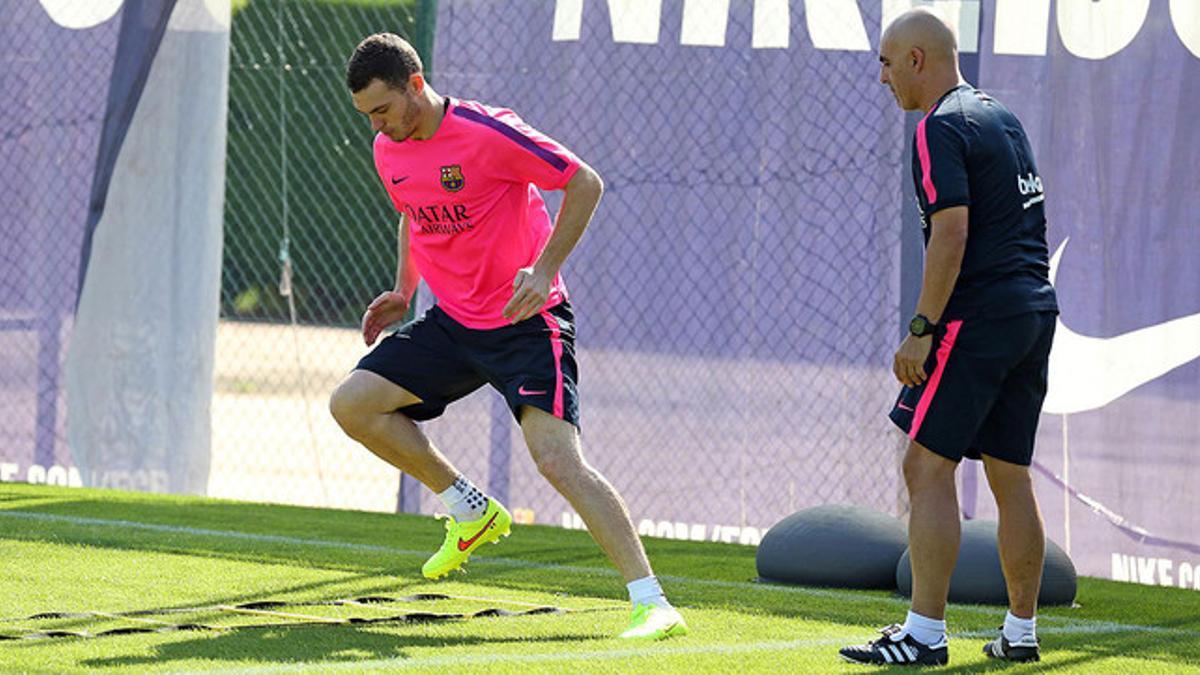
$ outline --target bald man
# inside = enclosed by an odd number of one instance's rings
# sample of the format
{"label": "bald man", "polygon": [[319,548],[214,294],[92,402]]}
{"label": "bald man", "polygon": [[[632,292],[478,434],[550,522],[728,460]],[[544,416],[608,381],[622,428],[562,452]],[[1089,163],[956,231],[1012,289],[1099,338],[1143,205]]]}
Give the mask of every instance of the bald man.
{"label": "bald man", "polygon": [[895,354],[892,370],[903,387],[889,417],[910,439],[902,467],[910,499],[909,539],[913,581],[912,606],[903,625],[890,625],[876,641],[839,650],[844,659],[864,664],[939,665],[949,662],[944,613],[961,537],[954,471],[963,458],[981,459],[999,510],[998,543],[1010,604],[1001,635],[983,648],[989,658],[1035,662],[1040,656],[1035,630],[1035,613],[1044,553],[1044,531],[1029,472],[1058,306],[1049,280],[1043,188],[1025,132],[1016,117],[996,100],[963,81],[959,72],[954,34],[939,18],[921,9],[902,14],[882,35],[880,83],[888,85],[901,109],[925,113],[915,132],[912,167],[926,247],[922,288],[908,334]]}

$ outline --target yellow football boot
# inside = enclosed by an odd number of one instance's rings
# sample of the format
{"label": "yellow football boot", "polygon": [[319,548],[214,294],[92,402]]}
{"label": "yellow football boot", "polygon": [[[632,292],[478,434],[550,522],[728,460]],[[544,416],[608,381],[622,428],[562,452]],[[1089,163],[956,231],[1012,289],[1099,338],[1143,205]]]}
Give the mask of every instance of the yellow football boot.
{"label": "yellow football boot", "polygon": [[680,613],[673,607],[661,607],[651,604],[638,604],[633,611],[629,627],[617,637],[624,639],[660,640],[670,637],[686,635],[689,631],[686,623]]}
{"label": "yellow football boot", "polygon": [[446,537],[440,549],[426,561],[422,568],[423,575],[429,579],[438,579],[461,567],[469,558],[471,553],[486,542],[498,543],[501,537],[510,536],[512,518],[508,510],[496,500],[489,497],[487,507],[482,517],[476,520],[459,523],[451,516],[445,516]]}

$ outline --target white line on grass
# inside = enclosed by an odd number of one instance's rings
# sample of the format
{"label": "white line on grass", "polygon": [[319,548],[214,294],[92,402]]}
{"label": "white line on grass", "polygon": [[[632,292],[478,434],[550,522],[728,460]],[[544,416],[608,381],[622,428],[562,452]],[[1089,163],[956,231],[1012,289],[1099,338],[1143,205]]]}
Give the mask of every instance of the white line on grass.
{"label": "white line on grass", "polygon": [[[55,523],[109,527],[268,543],[380,553],[402,556],[428,557],[429,552],[375,545],[225,530],[217,530],[115,519],[104,519],[24,511],[0,510],[0,517]],[[753,582],[706,579],[660,574],[659,579],[670,584],[691,585],[822,597],[861,604],[869,601],[908,607],[909,602],[906,598],[876,595],[864,595],[859,592]],[[1141,631],[1192,636],[1200,635],[1197,631],[1165,627],[1127,624],[1098,620],[1051,616],[1039,616],[1040,623],[1058,622],[1067,627],[1093,627],[1098,632],[1124,632]],[[619,577],[614,569],[544,563],[501,557],[476,557],[471,560],[471,566],[497,566],[515,568],[547,569],[578,574],[611,577]],[[997,615],[997,609],[983,606],[953,604],[955,611],[984,615]]]}
{"label": "white line on grass", "polygon": [[0,517],[78,525],[99,526],[201,536],[303,546],[311,546],[402,555],[429,556],[429,551],[415,551],[375,545],[301,538],[295,537],[225,530],[217,530],[115,519],[103,519],[34,512],[0,510]]}

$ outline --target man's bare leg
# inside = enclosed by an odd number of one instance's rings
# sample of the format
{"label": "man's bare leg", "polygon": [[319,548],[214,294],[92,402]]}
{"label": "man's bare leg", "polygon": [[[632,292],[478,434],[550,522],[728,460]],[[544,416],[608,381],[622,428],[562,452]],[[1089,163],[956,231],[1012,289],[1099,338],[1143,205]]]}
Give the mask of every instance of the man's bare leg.
{"label": "man's bare leg", "polygon": [[648,560],[624,502],[612,485],[583,458],[578,430],[572,424],[530,406],[522,408],[521,425],[527,445],[540,472],[560,494],[564,496],[580,516],[595,540],[627,582],[652,575]]}
{"label": "man's bare leg", "polygon": [[988,644],[984,650],[989,656],[1013,660],[1038,660],[1040,656],[1036,634],[1036,611],[1045,551],[1045,534],[1028,467],[1011,463],[984,455],[985,472],[997,503],[999,515],[998,544],[1000,558],[1008,592],[1010,607],[1004,621],[1003,638]]}
{"label": "man's bare leg", "polygon": [[330,402],[331,413],[347,435],[396,468],[412,476],[437,494],[448,488],[459,474],[441,452],[436,449],[413,420],[396,410],[420,402],[419,398],[375,373],[363,370],[355,370],[335,389]]}
{"label": "man's bare leg", "polygon": [[583,458],[578,430],[571,424],[529,405],[521,408],[521,424],[527,444],[540,472],[568,501],[583,520],[592,536],[627,582],[633,612],[629,627],[618,636],[624,639],[658,639],[687,634],[688,628],[682,616],[667,600],[651,568],[624,501],[610,483]]}
{"label": "man's bare leg", "polygon": [[910,445],[904,460],[904,474],[910,498],[909,540],[912,569],[912,610],[921,616],[943,621],[950,583],[960,547],[961,531],[956,488],[954,477],[957,463],[936,454],[914,441]]}
{"label": "man's bare leg", "polygon": [[1034,492],[1028,467],[1023,466],[984,456],[985,473],[997,502],[999,516],[998,537],[999,552],[1010,601],[1010,611],[1016,616],[1025,620],[1035,615],[1040,586],[1045,549],[1045,537],[1043,523]]}

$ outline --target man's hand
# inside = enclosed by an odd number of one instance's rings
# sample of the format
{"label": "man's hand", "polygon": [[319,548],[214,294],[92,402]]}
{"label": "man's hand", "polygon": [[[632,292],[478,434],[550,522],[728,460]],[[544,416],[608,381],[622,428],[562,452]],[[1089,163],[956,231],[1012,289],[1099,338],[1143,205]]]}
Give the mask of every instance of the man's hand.
{"label": "man's hand", "polygon": [[527,267],[519,270],[514,278],[513,287],[514,291],[512,297],[502,311],[502,315],[514,324],[526,319],[539,312],[547,300],[550,292],[551,279],[543,274],[539,273],[532,267]]}
{"label": "man's hand", "polygon": [[362,318],[362,331],[365,344],[370,347],[385,328],[402,320],[407,313],[409,302],[402,292],[388,291],[379,295],[371,302]]}
{"label": "man's hand", "polygon": [[925,382],[927,375],[924,369],[924,364],[930,352],[932,341],[932,335],[920,337],[909,334],[900,346],[894,356],[893,371],[897,379],[904,385],[910,387],[915,387]]}

